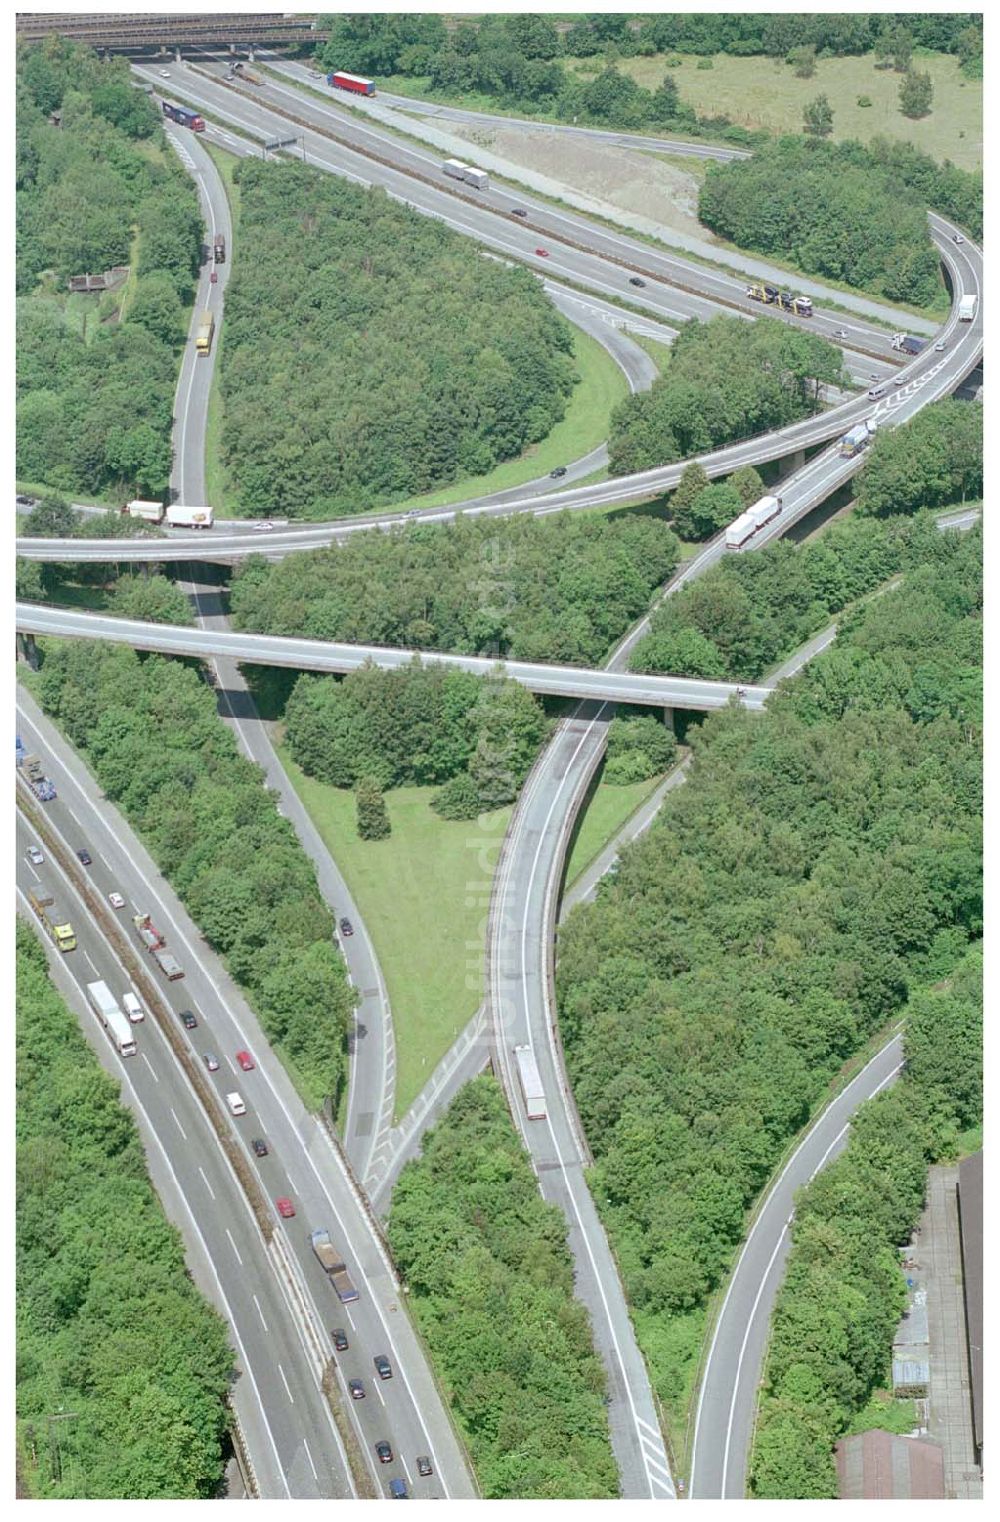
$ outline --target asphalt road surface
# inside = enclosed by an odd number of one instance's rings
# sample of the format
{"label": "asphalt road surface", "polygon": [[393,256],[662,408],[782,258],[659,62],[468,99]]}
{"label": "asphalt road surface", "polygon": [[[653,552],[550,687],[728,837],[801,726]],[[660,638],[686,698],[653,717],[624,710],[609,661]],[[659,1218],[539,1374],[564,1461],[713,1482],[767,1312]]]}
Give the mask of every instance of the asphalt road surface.
{"label": "asphalt road surface", "polygon": [[[168,984],[158,972],[155,977],[172,1009],[192,1008],[200,1024],[187,1038],[197,1061],[207,1048],[221,1059],[220,1073],[208,1075],[220,1096],[236,1088],[247,1104],[248,1114],[232,1123],[269,1199],[291,1197],[297,1213],[293,1221],[277,1223],[276,1247],[312,1346],[332,1358],[329,1328],[343,1325],[351,1342],[350,1352],[337,1362],[337,1381],[381,1493],[393,1475],[410,1479],[413,1497],[470,1498],[476,1493],[448,1415],[405,1310],[393,1272],[372,1221],[357,1196],[326,1130],[299,1100],[280,1062],[274,1057],[252,1011],[122,816],[101,794],[78,757],[27,695],[18,693],[18,726],[28,748],[41,756],[60,797],[45,812],[72,850],[86,844],[94,859],[92,874],[102,892],[114,887],[142,912],[149,912],[185,971],[183,981]],[[309,1231],[325,1226],[342,1250],[361,1299],[341,1306],[310,1248]],[[275,1399],[287,1378],[294,1394],[291,1369],[271,1359],[261,1377]],[[396,1465],[382,1466],[375,1462],[373,1443],[387,1437],[399,1459]],[[372,1357],[383,1352],[389,1356],[395,1376],[387,1383],[376,1380]],[[346,1397],[345,1379],[356,1376],[365,1380],[367,1399],[354,1403]],[[218,1189],[200,1208],[216,1216],[230,1210]],[[263,1136],[271,1150],[266,1158],[254,1159],[247,1146],[251,1136]],[[428,1480],[416,1478],[415,1456],[432,1457],[434,1473]],[[234,1053],[249,1050],[257,1064],[252,1072],[237,1072]],[[160,1084],[177,1081],[173,1068],[156,1071]],[[308,1463],[304,1454],[295,1459],[295,1483]],[[224,1279],[225,1288],[242,1272],[235,1262]],[[240,1334],[248,1323],[242,1309],[236,1314]]]}

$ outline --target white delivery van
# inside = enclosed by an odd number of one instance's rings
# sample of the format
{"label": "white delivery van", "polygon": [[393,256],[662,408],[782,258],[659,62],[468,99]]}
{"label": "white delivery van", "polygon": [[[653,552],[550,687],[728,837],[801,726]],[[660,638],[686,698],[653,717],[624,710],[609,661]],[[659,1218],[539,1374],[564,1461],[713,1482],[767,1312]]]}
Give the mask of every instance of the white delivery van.
{"label": "white delivery van", "polygon": [[144,1020],[145,1012],[140,1000],[133,991],[129,990],[122,995],[122,1007],[132,1023],[138,1023]]}
{"label": "white delivery van", "polygon": [[240,1116],[246,1113],[246,1105],[242,1098],[238,1092],[229,1093],[225,1096],[227,1105],[232,1115],[236,1116]]}

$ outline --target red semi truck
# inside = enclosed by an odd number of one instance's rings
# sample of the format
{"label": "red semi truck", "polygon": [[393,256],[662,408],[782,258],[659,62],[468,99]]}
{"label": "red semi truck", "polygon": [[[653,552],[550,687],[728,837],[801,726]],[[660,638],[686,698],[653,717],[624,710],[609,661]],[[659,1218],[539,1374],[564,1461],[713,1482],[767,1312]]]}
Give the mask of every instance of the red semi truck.
{"label": "red semi truck", "polygon": [[341,71],[334,71],[327,76],[327,82],[330,86],[347,90],[353,93],[369,96],[375,94],[375,86],[373,81]]}

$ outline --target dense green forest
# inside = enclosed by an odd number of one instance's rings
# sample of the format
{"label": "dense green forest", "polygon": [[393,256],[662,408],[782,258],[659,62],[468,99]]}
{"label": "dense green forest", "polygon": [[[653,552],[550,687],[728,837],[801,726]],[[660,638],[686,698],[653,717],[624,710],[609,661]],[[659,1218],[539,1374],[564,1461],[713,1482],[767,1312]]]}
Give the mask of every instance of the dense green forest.
{"label": "dense green forest", "polygon": [[231,609],[234,627],[248,631],[496,656],[576,662],[599,661],[647,606],[651,591],[670,576],[680,558],[678,540],[662,520],[638,510],[611,518],[565,513],[539,519],[526,515],[490,519],[460,517],[448,524],[411,524],[385,533],[355,534],[344,543],[271,563],[259,558],[246,560],[232,584]]}
{"label": "dense green forest", "polygon": [[820,384],[843,385],[843,358],[839,350],[822,338],[783,324],[768,322],[748,323],[740,319],[720,316],[703,323],[695,319],[683,325],[672,346],[670,365],[647,392],[630,395],[612,414],[609,446],[611,474],[624,474],[665,464],[789,424],[818,410]]}
{"label": "dense green forest", "polygon": [[911,994],[906,1010],[905,1069],[899,1085],[864,1105],[855,1117],[847,1150],[800,1194],[792,1230],[793,1245],[774,1313],[766,1382],[758,1421],[752,1467],[753,1492],[757,1497],[807,1499],[837,1496],[833,1445],[876,1390],[890,1388],[892,1341],[907,1298],[897,1250],[908,1241],[923,1204],[928,1163],[954,1156],[958,1134],[982,1122],[982,951],[971,950],[945,984]]}
{"label": "dense green forest", "polygon": [[395,202],[381,189],[364,190],[303,164],[266,164],[250,157],[237,166],[242,240],[255,254],[237,267],[228,287],[221,375],[225,410],[221,446],[243,509],[253,514],[324,518],[390,503],[490,469],[543,438],[562,417],[575,381],[571,330],[529,272],[480,257],[464,236]]}
{"label": "dense green forest", "polygon": [[898,518],[877,521],[854,518],[832,526],[819,540],[798,547],[783,539],[752,554],[727,558],[654,609],[649,635],[635,648],[630,663],[632,670],[683,674],[708,678],[755,682],[849,604],[886,583],[890,577],[949,554],[935,520],[927,513],[914,519]]}
{"label": "dense green forest", "polygon": [[[17,196],[17,472],[24,479],[90,495],[161,496],[170,482],[172,410],[179,350],[200,259],[202,225],[195,188],[168,145],[152,100],[133,87],[126,59],[99,61],[94,51],[55,39],[18,49],[16,91]],[[128,285],[99,297],[67,296],[67,280],[72,275],[102,272],[116,264],[133,267]]]}
{"label": "dense green forest", "polygon": [[33,687],[46,710],[86,756],[107,796],[124,811],[211,945],[223,955],[234,977],[244,986],[268,1038],[296,1079],[306,1101],[316,1106],[329,1094],[336,1101],[345,1077],[344,1043],[353,997],[333,936],[333,919],[319,894],[312,865],[264,786],[260,770],[244,758],[217,711],[215,695],[191,665],[100,643],[44,642],[42,669]]}
{"label": "dense green forest", "polygon": [[[19,1478],[34,1499],[203,1499],[215,1496],[223,1478],[222,1442],[228,1422],[227,1399],[234,1360],[224,1323],[197,1292],[187,1273],[179,1234],[167,1221],[147,1175],[143,1150],[133,1118],[119,1101],[119,1084],[104,1073],[49,978],[45,954],[32,932],[18,922],[16,948],[16,1395]],[[74,1417],[54,1424],[53,1415],[66,1411]]]}
{"label": "dense green forest", "polygon": [[382,788],[411,784],[446,784],[431,803],[446,818],[470,818],[514,800],[549,730],[542,704],[519,683],[500,677],[484,678],[438,665],[415,664],[394,672],[370,665],[339,678],[302,674],[287,701],[285,715],[286,736],[294,760],[309,776],[345,788],[370,779]]}
{"label": "dense green forest", "polygon": [[728,709],[689,734],[696,758],[688,784],[669,798],[645,838],[624,850],[614,877],[604,882],[596,905],[575,909],[560,931],[559,1020],[574,1092],[596,1162],[591,1186],[613,1241],[658,1391],[666,1403],[684,1403],[706,1301],[726,1272],[750,1207],[783,1149],[842,1062],[901,1009],[911,988],[947,975],[981,928],[981,533],[940,535],[940,555],[908,572],[901,586],[844,619],[837,643],[773,698],[762,717]]}
{"label": "dense green forest", "polygon": [[923,408],[903,427],[880,431],[872,445],[863,469],[855,481],[859,513],[877,516],[912,513],[923,507],[938,507],[983,496],[983,408],[950,398]]}
{"label": "dense green forest", "polygon": [[[645,90],[613,67],[617,58],[664,53],[710,55],[717,52],[785,57],[802,48],[815,49],[819,57],[875,52],[879,60],[906,68],[915,45],[957,54],[970,78],[982,74],[982,15],[697,13],[680,14],[584,13],[565,28],[556,16],[527,14],[468,17],[450,27],[440,15],[344,13],[321,18],[330,38],[317,49],[317,61],[326,69],[351,69],[366,75],[399,75],[425,79],[429,89],[437,93],[474,92],[493,98],[503,108],[542,112],[555,118],[633,129],[647,127],[711,135],[747,145],[768,141],[765,133],[753,132],[723,116],[701,118],[681,101],[669,75],[655,91]],[[562,57],[603,57],[606,67],[587,82],[563,68]]]}
{"label": "dense green forest", "polygon": [[543,1199],[495,1078],[482,1075],[463,1088],[443,1120],[425,1136],[420,1158],[408,1164],[395,1188],[388,1230],[394,1256],[409,1291],[408,1301],[443,1379],[447,1396],[468,1444],[483,1495],[490,1499],[611,1498],[619,1494],[604,1405],[604,1371],[593,1349],[587,1311],[573,1295],[573,1271],[562,1213]]}
{"label": "dense green forest", "polygon": [[838,144],[788,135],[757,150],[750,159],[708,164],[699,197],[699,219],[715,233],[742,248],[780,257],[810,275],[831,278],[890,299],[928,307],[941,300],[942,286],[939,256],[931,240],[926,214],[928,186],[909,186],[896,165],[921,158],[911,149],[902,154],[888,146],[882,156],[854,142]]}

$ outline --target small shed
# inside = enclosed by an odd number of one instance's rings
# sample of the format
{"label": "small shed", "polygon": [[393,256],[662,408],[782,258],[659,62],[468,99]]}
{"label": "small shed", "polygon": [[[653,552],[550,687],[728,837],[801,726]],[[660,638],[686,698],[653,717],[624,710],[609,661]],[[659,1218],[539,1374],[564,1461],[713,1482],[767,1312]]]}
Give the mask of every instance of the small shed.
{"label": "small shed", "polygon": [[839,1498],[843,1500],[943,1500],[945,1496],[943,1452],[939,1445],[930,1441],[895,1435],[880,1428],[842,1439],[836,1446],[835,1453]]}

